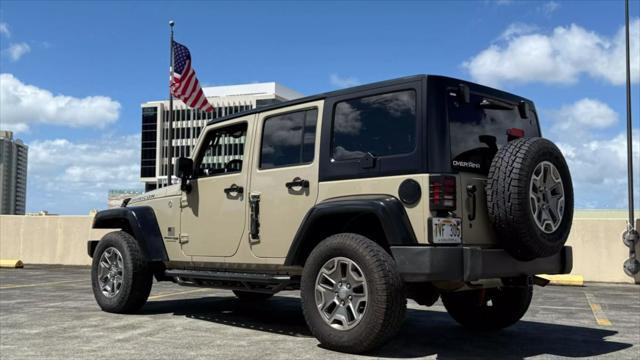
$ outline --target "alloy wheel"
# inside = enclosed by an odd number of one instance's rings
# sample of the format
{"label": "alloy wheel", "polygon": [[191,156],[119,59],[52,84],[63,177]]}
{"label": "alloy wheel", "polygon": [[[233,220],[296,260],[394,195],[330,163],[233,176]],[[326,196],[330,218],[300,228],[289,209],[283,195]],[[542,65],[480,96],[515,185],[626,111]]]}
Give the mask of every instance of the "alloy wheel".
{"label": "alloy wheel", "polygon": [[316,278],[315,287],[315,302],[323,320],[334,329],[341,330],[349,330],[356,326],[362,319],[366,310],[368,297],[366,280],[363,271],[353,260],[343,257],[335,257],[326,262],[321,268]]}

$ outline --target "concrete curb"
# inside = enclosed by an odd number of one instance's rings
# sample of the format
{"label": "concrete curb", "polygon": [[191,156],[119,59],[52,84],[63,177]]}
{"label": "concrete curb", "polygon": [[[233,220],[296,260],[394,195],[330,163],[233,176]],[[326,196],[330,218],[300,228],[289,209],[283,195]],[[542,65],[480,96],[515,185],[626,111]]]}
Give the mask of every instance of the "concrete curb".
{"label": "concrete curb", "polygon": [[17,259],[0,259],[0,268],[23,268],[24,266],[23,262],[21,260]]}
{"label": "concrete curb", "polygon": [[540,277],[549,280],[551,285],[575,286],[584,286],[584,279],[582,275],[563,274],[561,275],[537,275]]}

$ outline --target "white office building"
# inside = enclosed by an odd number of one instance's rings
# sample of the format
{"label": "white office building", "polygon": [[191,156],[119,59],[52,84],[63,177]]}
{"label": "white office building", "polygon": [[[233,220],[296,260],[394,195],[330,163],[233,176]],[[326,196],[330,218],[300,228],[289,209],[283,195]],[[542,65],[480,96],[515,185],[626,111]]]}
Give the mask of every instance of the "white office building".
{"label": "white office building", "polygon": [[[209,120],[233,114],[242,111],[302,97],[300,93],[274,82],[208,87],[203,88],[204,94],[217,111],[209,113],[187,107],[181,100],[173,99],[172,143],[173,155],[172,167],[178,157],[189,156],[203,128]],[[141,168],[140,178],[145,185],[145,192],[166,185],[167,179],[169,146],[168,141],[169,100],[148,101],[142,105]]]}

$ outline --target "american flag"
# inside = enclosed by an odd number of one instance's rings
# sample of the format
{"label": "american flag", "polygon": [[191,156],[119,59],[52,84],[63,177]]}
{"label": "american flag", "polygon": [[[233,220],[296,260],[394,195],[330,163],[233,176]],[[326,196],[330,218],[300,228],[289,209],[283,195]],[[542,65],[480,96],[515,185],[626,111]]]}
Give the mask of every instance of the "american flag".
{"label": "american flag", "polygon": [[187,106],[209,112],[215,111],[213,107],[207,100],[200,85],[192,66],[190,53],[187,47],[174,41],[173,40],[174,71],[172,79],[170,81],[170,87],[173,95],[183,101]]}

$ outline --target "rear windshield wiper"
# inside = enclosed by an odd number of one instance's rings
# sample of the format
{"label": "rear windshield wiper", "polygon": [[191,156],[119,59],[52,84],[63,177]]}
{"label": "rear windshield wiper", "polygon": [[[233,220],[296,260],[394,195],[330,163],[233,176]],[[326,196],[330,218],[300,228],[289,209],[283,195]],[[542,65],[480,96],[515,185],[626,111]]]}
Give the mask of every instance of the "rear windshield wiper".
{"label": "rear windshield wiper", "polygon": [[483,99],[479,104],[480,107],[485,109],[502,110],[512,110],[516,108],[516,106],[512,104],[505,102],[503,102],[498,100],[483,98]]}

